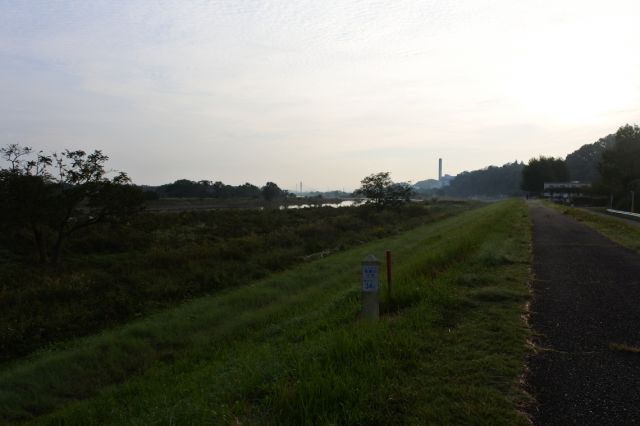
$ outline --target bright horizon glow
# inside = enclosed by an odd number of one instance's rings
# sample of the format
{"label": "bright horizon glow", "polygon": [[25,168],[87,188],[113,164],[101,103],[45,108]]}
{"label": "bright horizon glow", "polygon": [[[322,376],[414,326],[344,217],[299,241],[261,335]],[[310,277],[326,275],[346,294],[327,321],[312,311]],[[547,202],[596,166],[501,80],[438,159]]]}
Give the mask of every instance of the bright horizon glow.
{"label": "bright horizon glow", "polygon": [[514,2],[506,0],[426,1],[413,0],[347,1],[170,1],[159,4],[142,1],[61,2],[44,0],[37,2],[0,2],[0,90],[4,98],[0,110],[0,144],[19,143],[48,151],[102,149],[111,159],[109,166],[127,172],[136,183],[156,185],[183,178],[217,180],[230,184],[275,182],[290,190],[299,182],[317,190],[354,189],[365,175],[388,170],[396,181],[415,181],[437,177],[437,158],[444,159],[444,173],[451,174],[543,155],[563,156],[614,131],[623,124],[640,123],[640,57],[638,53],[640,3],[635,0]]}

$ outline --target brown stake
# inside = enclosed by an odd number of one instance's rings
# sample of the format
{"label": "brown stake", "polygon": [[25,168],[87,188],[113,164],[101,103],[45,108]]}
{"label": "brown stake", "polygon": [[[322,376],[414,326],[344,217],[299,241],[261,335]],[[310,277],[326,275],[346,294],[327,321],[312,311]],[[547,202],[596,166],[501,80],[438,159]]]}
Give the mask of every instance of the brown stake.
{"label": "brown stake", "polygon": [[387,278],[388,298],[388,302],[390,306],[391,300],[391,289],[392,285],[391,274],[391,253],[390,251],[386,251],[386,256]]}

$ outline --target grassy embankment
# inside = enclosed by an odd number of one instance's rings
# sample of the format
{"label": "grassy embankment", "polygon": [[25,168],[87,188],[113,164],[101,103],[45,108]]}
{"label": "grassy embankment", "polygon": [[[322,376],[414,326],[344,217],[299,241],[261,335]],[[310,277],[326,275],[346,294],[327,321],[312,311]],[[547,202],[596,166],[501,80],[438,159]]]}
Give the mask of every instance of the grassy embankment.
{"label": "grassy embankment", "polygon": [[56,268],[39,266],[33,259],[33,246],[28,234],[0,229],[0,361],[10,361],[59,341],[82,336],[173,306],[202,295],[248,283],[303,262],[308,262],[326,255],[460,213],[478,205],[470,203],[438,202],[429,204],[415,203],[400,209],[380,211],[370,208],[319,208],[287,211],[271,210],[195,211],[165,214],[142,214],[119,226],[102,225],[73,236],[65,246],[63,264]]}
{"label": "grassy embankment", "polygon": [[637,252],[640,252],[640,226],[636,226],[627,222],[623,219],[594,212],[588,210],[583,208],[575,208],[557,204],[550,202],[544,202],[544,205],[553,208],[562,213],[570,216],[599,232],[605,236],[621,245]]}
{"label": "grassy embankment", "polygon": [[[41,354],[0,373],[0,419],[32,419],[37,424],[503,424],[527,424],[518,407],[527,400],[517,382],[523,371],[528,331],[521,319],[527,297],[530,233],[526,207],[521,200],[495,204],[318,260],[247,286],[196,300],[177,308],[93,337],[81,339],[66,349]],[[395,252],[395,297],[378,324],[359,322],[359,261],[366,253],[381,255],[386,248]]]}

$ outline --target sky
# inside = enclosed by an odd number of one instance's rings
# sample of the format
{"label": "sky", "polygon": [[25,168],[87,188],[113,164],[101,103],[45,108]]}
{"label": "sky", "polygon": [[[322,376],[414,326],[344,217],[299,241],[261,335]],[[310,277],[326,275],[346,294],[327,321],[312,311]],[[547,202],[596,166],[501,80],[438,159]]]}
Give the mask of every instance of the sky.
{"label": "sky", "polygon": [[137,184],[161,185],[180,178],[218,180],[231,184],[275,182],[289,190],[302,180],[305,190],[354,189],[365,175],[388,170],[395,181],[416,181],[436,177],[438,158],[443,158],[445,173],[451,174],[544,155],[563,156],[612,132],[625,123],[640,123],[640,0],[456,0],[354,0],[104,1],[0,0],[0,145],[18,143],[49,152],[67,149],[102,150],[110,157],[110,168],[126,171]]}

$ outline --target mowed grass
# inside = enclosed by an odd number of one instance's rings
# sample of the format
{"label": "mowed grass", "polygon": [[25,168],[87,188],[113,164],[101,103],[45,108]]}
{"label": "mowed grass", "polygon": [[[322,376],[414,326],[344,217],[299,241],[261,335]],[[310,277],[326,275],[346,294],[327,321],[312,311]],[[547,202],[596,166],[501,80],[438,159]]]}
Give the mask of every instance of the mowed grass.
{"label": "mowed grass", "polygon": [[[515,200],[487,206],[387,239],[342,252],[252,284],[198,300],[118,329],[80,340],[66,348],[40,354],[0,372],[0,420],[54,425],[133,424],[483,424],[527,424],[519,408],[528,401],[518,382],[524,368],[528,331],[522,319],[528,294],[530,231],[526,207],[522,201]],[[391,302],[383,300],[383,316],[378,323],[360,321],[359,261],[369,252],[381,257],[386,249],[394,253],[394,295]]]}
{"label": "mowed grass", "polygon": [[636,226],[627,222],[623,219],[613,216],[607,216],[600,214],[581,208],[573,208],[549,202],[545,202],[544,204],[572,217],[599,232],[605,236],[621,245],[637,252],[640,252],[640,226]]}

